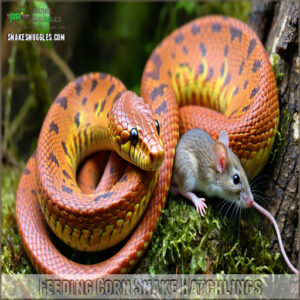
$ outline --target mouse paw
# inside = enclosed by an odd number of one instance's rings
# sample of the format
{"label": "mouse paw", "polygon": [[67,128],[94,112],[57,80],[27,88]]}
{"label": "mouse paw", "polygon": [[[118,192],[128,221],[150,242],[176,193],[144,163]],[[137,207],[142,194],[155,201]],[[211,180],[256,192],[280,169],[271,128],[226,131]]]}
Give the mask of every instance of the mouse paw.
{"label": "mouse paw", "polygon": [[207,206],[204,201],[206,200],[205,198],[201,198],[197,197],[194,193],[190,192],[187,192],[183,195],[187,198],[193,202],[195,206],[198,213],[199,213],[203,218],[206,211]]}

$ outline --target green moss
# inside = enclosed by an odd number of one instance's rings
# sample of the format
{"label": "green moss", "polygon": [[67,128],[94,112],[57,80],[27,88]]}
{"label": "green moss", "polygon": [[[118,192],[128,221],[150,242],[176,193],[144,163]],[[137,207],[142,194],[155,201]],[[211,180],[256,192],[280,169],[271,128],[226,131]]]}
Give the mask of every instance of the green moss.
{"label": "green moss", "polygon": [[276,142],[271,153],[271,157],[270,162],[273,163],[278,154],[282,152],[287,143],[286,136],[286,135],[288,131],[289,125],[291,121],[291,114],[286,106],[284,108],[280,110],[280,118],[279,116],[280,121],[278,129],[276,138]]}
{"label": "green moss", "polygon": [[[15,205],[16,193],[19,180],[21,173],[20,169],[15,168],[3,167],[2,170],[2,207],[1,211],[2,227],[1,239],[2,245],[2,272],[11,274],[16,273],[26,274],[35,273],[25,253],[22,254],[19,260],[17,259],[22,250],[22,245],[20,237],[18,231],[16,223],[15,210]],[[16,257],[13,260],[13,255]]]}
{"label": "green moss", "polygon": [[278,54],[274,53],[272,55],[272,60],[271,58],[273,70],[275,77],[277,81],[278,84],[282,79],[284,75],[284,73],[280,72],[278,72],[278,66],[280,62],[280,56]]}
{"label": "green moss", "polygon": [[210,208],[210,203],[204,218],[201,218],[192,205],[180,197],[175,198],[169,197],[167,206],[157,227],[151,247],[147,254],[149,272],[153,274],[174,273],[218,273],[222,272],[230,274],[237,273],[283,273],[285,266],[278,252],[274,257],[268,249],[273,232],[270,232],[269,236],[263,236],[258,228],[260,218],[256,213],[251,221],[244,224],[240,231],[240,240],[238,237],[237,231],[234,224],[226,217]]}

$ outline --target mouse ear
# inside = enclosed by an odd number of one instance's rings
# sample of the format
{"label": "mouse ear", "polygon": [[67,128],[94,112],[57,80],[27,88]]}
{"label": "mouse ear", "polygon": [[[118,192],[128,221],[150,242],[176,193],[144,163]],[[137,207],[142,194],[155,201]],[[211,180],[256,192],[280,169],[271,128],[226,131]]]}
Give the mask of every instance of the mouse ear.
{"label": "mouse ear", "polygon": [[222,130],[219,135],[218,141],[222,143],[227,147],[229,147],[229,138],[228,134],[226,130]]}
{"label": "mouse ear", "polygon": [[223,142],[218,141],[214,143],[212,151],[213,157],[217,171],[220,173],[222,173],[226,170],[228,163],[228,152],[226,147]]}

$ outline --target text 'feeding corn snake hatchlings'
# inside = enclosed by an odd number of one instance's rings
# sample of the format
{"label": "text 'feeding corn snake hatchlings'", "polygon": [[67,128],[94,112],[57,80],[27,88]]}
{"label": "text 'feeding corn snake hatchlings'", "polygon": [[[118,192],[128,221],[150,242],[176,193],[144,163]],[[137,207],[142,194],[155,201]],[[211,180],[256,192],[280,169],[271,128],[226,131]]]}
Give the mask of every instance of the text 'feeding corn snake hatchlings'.
{"label": "text 'feeding corn snake hatchlings'", "polygon": [[[41,130],[36,154],[29,159],[20,181],[17,196],[16,212],[19,230],[26,250],[36,270],[41,273],[58,274],[94,274],[127,273],[141,256],[151,239],[157,221],[165,204],[171,178],[175,149],[179,136],[179,122],[181,134],[194,127],[202,128],[216,140],[222,128],[229,133],[230,146],[240,159],[249,179],[255,177],[262,169],[266,163],[273,145],[278,125],[279,108],[275,78],[267,54],[255,33],[245,24],[229,17],[209,16],[192,21],[173,32],[155,49],[146,65],[142,79],[141,98],[126,89],[118,79],[110,75],[97,73],[83,75],[67,85],[59,94],[50,109]],[[112,150],[131,163],[125,163],[115,154],[111,155],[98,188],[90,193],[83,193],[75,181],[78,164],[88,155],[97,150]],[[110,258],[97,264],[85,265],[74,262],[63,256],[53,245],[45,219],[56,235],[68,245],[78,250],[93,251],[105,250],[123,240],[132,233],[122,248]]]}

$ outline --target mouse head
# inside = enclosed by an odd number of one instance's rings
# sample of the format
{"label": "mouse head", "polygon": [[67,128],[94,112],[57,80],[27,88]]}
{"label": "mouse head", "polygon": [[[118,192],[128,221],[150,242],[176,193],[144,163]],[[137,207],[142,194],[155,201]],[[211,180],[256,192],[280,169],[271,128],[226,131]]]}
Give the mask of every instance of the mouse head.
{"label": "mouse head", "polygon": [[225,198],[227,200],[239,203],[242,207],[250,207],[253,203],[253,197],[246,174],[237,156],[233,153],[229,147],[229,139],[228,134],[224,129],[220,133],[218,141],[214,143],[212,151],[215,167],[217,171],[216,177],[216,181],[218,185],[221,189],[222,198]]}

